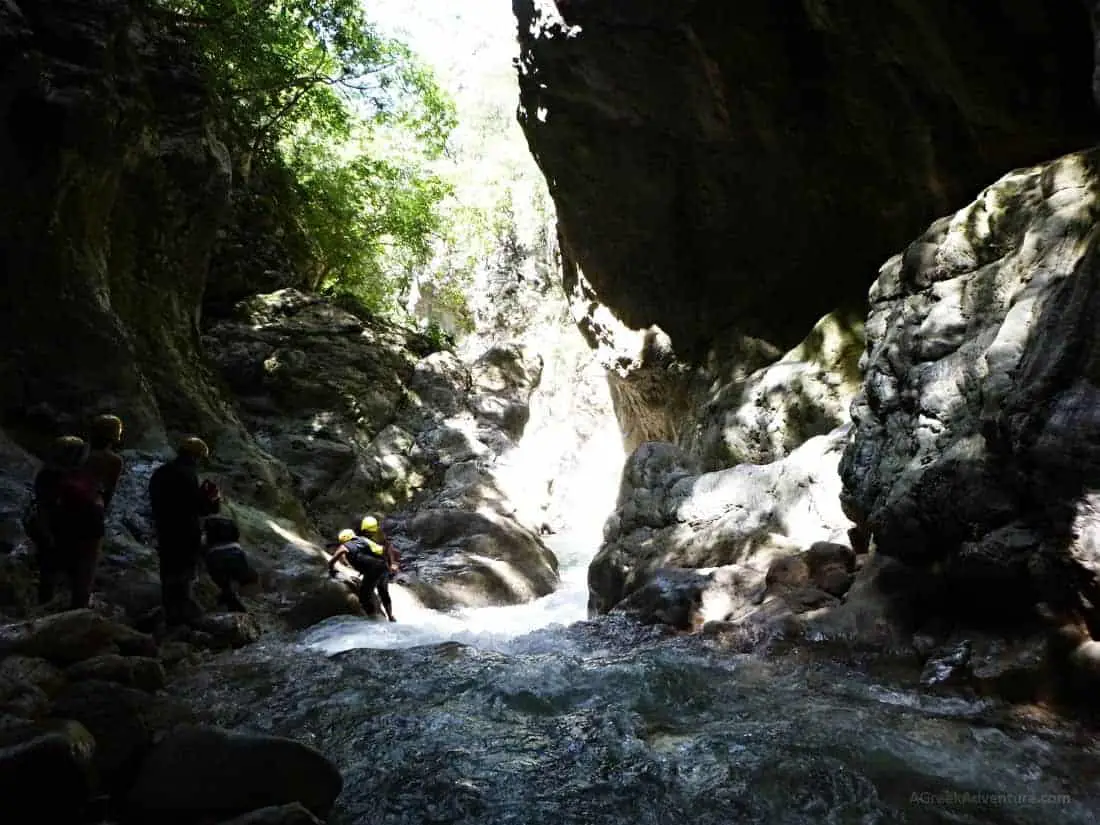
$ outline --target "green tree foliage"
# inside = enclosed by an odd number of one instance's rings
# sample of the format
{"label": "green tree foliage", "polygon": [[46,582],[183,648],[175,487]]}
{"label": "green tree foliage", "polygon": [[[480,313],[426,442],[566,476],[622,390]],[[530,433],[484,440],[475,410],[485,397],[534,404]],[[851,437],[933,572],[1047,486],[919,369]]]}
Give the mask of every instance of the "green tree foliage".
{"label": "green tree foliage", "polygon": [[430,170],[431,162],[442,154],[455,121],[454,107],[427,70],[402,43],[382,36],[366,19],[359,0],[155,0],[160,11],[198,45],[206,59],[207,71],[242,177],[248,179],[255,164],[285,166],[298,192],[285,199],[288,223],[305,236],[310,254],[304,281],[310,288],[353,293],[375,310],[391,309],[405,272],[429,258],[433,237],[442,227],[439,206],[450,188]]}

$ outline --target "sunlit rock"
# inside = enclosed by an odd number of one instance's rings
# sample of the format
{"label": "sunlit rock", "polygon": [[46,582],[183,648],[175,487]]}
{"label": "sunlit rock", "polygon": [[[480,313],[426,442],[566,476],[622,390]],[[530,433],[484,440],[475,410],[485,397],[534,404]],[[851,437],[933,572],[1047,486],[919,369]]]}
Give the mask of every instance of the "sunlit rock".
{"label": "sunlit rock", "polygon": [[[630,457],[624,470],[617,509],[607,524],[604,543],[589,569],[590,613],[605,613],[648,583],[663,568],[692,568],[703,574],[709,586],[727,594],[713,601],[713,615],[701,616],[701,621],[722,620],[749,606],[758,595],[770,567],[778,559],[796,554],[820,542],[844,543],[850,523],[839,507],[839,479],[835,469],[848,434],[845,427],[825,436],[814,437],[784,459],[765,465],[744,464],[721,471],[700,474],[697,461],[671,444],[645,444]],[[733,568],[733,572],[724,575],[713,569]]]}
{"label": "sunlit rock", "polygon": [[1099,488],[1100,378],[1096,368],[1097,152],[1089,151],[1010,173],[981,193],[967,208],[933,223],[924,235],[884,265],[872,290],[863,388],[852,408],[854,427],[841,467],[845,511],[872,532],[878,551],[933,574],[941,610],[983,621],[1028,618],[1039,601],[1063,610],[1090,609],[1098,603],[1095,489]]}

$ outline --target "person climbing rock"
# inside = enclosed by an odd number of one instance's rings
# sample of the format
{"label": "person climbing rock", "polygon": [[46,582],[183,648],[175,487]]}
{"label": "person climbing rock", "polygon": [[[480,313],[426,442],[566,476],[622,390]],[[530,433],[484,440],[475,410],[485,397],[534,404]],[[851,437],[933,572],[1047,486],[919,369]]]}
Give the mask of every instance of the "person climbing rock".
{"label": "person climbing rock", "polygon": [[385,559],[387,563],[387,570],[390,578],[400,570],[400,562],[401,556],[388,537],[375,516],[367,515],[362,518],[360,525],[360,534],[369,538],[385,548]]}
{"label": "person climbing rock", "polygon": [[393,555],[392,545],[382,532],[376,519],[370,515],[362,519],[358,534],[349,529],[340,532],[338,539],[340,545],[329,562],[329,575],[336,576],[336,564],[343,560],[361,574],[358,596],[362,607],[369,612],[375,590],[384,611],[391,623],[396,621],[388,588],[388,576],[399,569]]}
{"label": "person climbing rock", "polygon": [[62,574],[68,575],[71,591],[70,609],[86,608],[90,602],[95,573],[105,529],[103,494],[98,478],[86,467],[87,445],[81,438],[72,435],[59,438],[54,444],[48,464],[35,478],[35,510],[34,525],[29,533],[35,544],[39,571],[38,599],[41,605],[53,599],[58,577]]}
{"label": "person climbing rock", "polygon": [[205,522],[204,562],[208,573],[219,589],[219,602],[232,612],[248,612],[234,586],[245,587],[255,584],[259,577],[241,546],[239,527],[233,519],[223,516],[210,516]]}
{"label": "person climbing rock", "polygon": [[123,422],[115,415],[105,414],[96,417],[91,423],[89,440],[90,450],[85,465],[90,472],[97,477],[103,491],[104,509],[108,512],[124,468],[124,461],[116,451],[121,445]]}
{"label": "person climbing rock", "polygon": [[220,496],[213,482],[199,480],[199,464],[209,458],[209,448],[201,439],[193,437],[182,440],[178,448],[176,457],[157,468],[151,476],[149,490],[156,533],[165,621],[168,626],[182,625],[201,611],[191,598],[191,588],[202,553],[203,539],[202,518],[217,512],[220,506]]}

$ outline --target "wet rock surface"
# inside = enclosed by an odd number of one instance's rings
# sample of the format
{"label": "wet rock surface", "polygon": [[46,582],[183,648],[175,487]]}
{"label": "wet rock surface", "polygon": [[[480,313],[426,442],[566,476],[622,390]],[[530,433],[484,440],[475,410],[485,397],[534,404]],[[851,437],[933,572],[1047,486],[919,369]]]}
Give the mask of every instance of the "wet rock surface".
{"label": "wet rock surface", "polygon": [[[169,673],[178,676],[202,664],[212,646],[195,630],[182,634],[187,640],[156,640],[86,609],[59,614],[32,622],[1,626],[0,637],[16,642],[0,649],[0,788],[4,801],[5,821],[75,823],[97,811],[137,822],[152,820],[124,818],[136,812],[163,822],[193,823],[214,816],[225,818],[271,806],[283,806],[285,810],[264,812],[257,822],[310,822],[294,802],[323,814],[341,790],[341,776],[319,753],[291,740],[238,736],[192,725],[200,718],[190,703],[165,693]],[[236,623],[241,616],[211,617],[207,623]],[[144,640],[140,646],[127,646],[134,639]]]}
{"label": "wet rock surface", "polygon": [[[551,823],[671,821],[690,812],[691,821],[717,824],[735,821],[759,825],[820,820],[904,822],[931,825],[960,820],[989,825],[1090,822],[1094,819],[1098,753],[1095,734],[1027,707],[1017,709],[958,690],[933,694],[918,685],[920,659],[808,653],[799,642],[778,646],[769,658],[732,651],[718,635],[687,636],[613,615],[508,639],[491,636],[472,637],[469,644],[421,644],[402,650],[352,650],[330,657],[260,645],[218,660],[172,688],[185,697],[201,697],[218,723],[243,731],[289,735],[323,745],[347,780],[331,822],[343,825],[434,820]],[[1019,805],[983,805],[978,795],[1018,793],[1005,788],[1021,788]],[[372,712],[363,713],[363,696],[371,696]]]}

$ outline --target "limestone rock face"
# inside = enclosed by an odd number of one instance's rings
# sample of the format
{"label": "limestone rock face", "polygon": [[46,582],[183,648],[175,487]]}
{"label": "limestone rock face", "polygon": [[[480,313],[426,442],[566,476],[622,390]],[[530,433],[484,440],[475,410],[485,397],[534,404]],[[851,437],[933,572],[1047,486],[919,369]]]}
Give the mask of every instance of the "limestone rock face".
{"label": "limestone rock face", "polygon": [[[690,578],[698,576],[717,584],[713,602],[701,610],[704,620],[724,620],[750,605],[758,595],[772,562],[785,556],[793,556],[819,542],[845,542],[849,522],[840,509],[837,465],[847,437],[846,427],[811,439],[785,458],[766,465],[743,464],[719,471],[700,473],[698,462],[672,444],[646,443],[627,460],[616,511],[605,527],[605,541],[589,570],[590,613],[605,613],[661,575],[668,581],[668,570],[691,569]],[[673,580],[683,579],[684,574],[673,574]]]}
{"label": "limestone rock face", "polygon": [[853,407],[854,429],[841,466],[846,512],[872,531],[878,552],[935,573],[939,597],[951,609],[995,618],[1044,600],[1057,609],[1077,609],[1083,596],[1095,606],[1100,568],[1096,491],[1100,477],[1100,454],[1096,446],[1100,425],[1100,377],[1096,325],[1098,298],[1097,172],[1100,152],[1092,150],[1007,174],[961,211],[933,223],[925,234],[884,265],[870,295],[863,388]]}
{"label": "limestone rock face", "polygon": [[1035,1],[977,6],[944,1],[916,4],[891,0],[868,8],[857,1],[787,4],[770,0],[657,2],[513,0],[520,41],[521,121],[531,148],[547,179],[561,223],[563,247],[590,279],[599,298],[634,330],[660,325],[684,356],[695,362],[717,336],[732,327],[786,349],[796,344],[819,317],[837,307],[861,307],[872,272],[920,226],[955,208],[1005,170],[1077,149],[1094,138],[1097,120],[1090,89],[1093,47],[1085,4]]}
{"label": "limestone rock face", "polygon": [[0,3],[0,39],[5,57],[0,70],[0,182],[6,194],[0,206],[3,299],[0,303],[0,427],[39,456],[52,436],[83,430],[93,414],[108,411],[124,417],[128,447],[160,451],[180,432],[202,433],[225,472],[223,488],[284,516],[301,521],[301,507],[281,492],[289,486],[285,470],[259,449],[217,387],[204,360],[200,336],[201,311],[211,253],[229,203],[233,180],[230,153],[219,139],[197,54],[146,5],[125,0]]}
{"label": "limestone rock face", "polygon": [[800,344],[785,354],[766,342],[732,331],[710,346],[701,360],[692,364],[678,355],[670,338],[657,327],[632,331],[601,302],[582,273],[566,259],[566,284],[573,314],[580,329],[607,373],[616,415],[628,452],[648,441],[666,441],[678,444],[701,461],[705,470],[721,469],[741,462],[764,464],[783,457],[807,439],[848,423],[848,407],[860,386],[859,359],[864,348],[863,321],[854,313],[837,311],[822,317]]}

